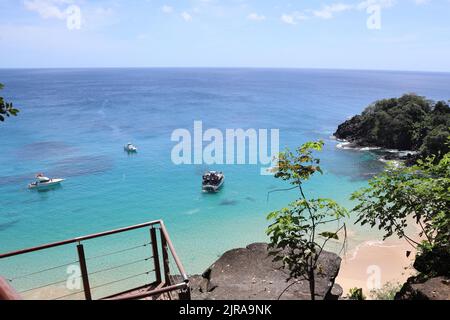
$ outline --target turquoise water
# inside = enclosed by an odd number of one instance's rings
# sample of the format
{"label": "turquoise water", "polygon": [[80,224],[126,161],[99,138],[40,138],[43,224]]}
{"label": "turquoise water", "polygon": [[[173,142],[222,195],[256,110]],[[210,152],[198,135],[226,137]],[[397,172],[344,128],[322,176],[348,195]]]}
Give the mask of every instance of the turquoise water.
{"label": "turquoise water", "polygon": [[[268,176],[261,176],[259,166],[174,166],[170,157],[174,143],[169,140],[172,131],[179,128],[192,129],[194,120],[202,120],[205,128],[279,128],[282,147],[295,147],[308,140],[324,139],[326,144],[322,157],[325,174],[312,180],[306,188],[309,195],[333,198],[350,208],[349,195],[365,184],[368,178],[382,169],[382,164],[370,153],[336,149],[336,143],[330,137],[340,123],[377,99],[415,92],[433,99],[448,99],[450,95],[450,74],[428,73],[315,70],[201,69],[92,69],[88,70],[0,70],[0,81],[6,84],[3,95],[14,102],[22,111],[19,116],[0,125],[2,144],[0,155],[0,252],[8,251],[157,219],[163,219],[188,273],[200,273],[226,250],[253,242],[265,240],[266,214],[285,205],[296,196],[295,192],[275,193],[267,200],[267,192],[285,185]],[[218,195],[204,195],[200,191],[201,175],[205,169],[223,170],[227,176],[225,188]],[[27,185],[37,172],[68,179],[62,187],[46,192],[27,191]],[[32,270],[31,265],[14,262],[0,262],[0,273],[9,277]],[[353,245],[377,234],[351,225]],[[128,156],[123,150],[123,145],[131,141],[139,147],[138,155]],[[33,263],[43,265],[48,262],[48,257],[36,255]],[[135,238],[123,239],[118,246],[139,243]],[[70,260],[73,253],[59,253],[54,259],[63,256]],[[95,249],[103,249],[99,243]]]}

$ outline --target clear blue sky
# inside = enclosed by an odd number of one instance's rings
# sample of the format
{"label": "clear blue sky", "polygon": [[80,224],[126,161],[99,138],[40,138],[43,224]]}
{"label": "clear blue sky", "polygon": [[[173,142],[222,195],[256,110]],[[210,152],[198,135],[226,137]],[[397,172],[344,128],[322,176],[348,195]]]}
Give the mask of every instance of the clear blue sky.
{"label": "clear blue sky", "polygon": [[[269,67],[375,69],[450,71],[450,0],[213,0],[0,0],[0,68],[24,67]],[[375,4],[381,7],[381,30],[367,29],[367,7]],[[81,24],[79,30],[68,30],[66,8],[76,4],[81,10]]]}

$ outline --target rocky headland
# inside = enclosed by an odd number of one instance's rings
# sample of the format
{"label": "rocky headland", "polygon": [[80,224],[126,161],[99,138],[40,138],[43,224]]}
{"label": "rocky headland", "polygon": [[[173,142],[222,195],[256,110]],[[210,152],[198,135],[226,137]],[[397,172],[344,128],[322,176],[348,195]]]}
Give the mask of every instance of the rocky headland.
{"label": "rocky headland", "polygon": [[356,148],[381,149],[383,160],[403,160],[413,163],[418,157],[443,154],[447,153],[449,148],[446,142],[450,132],[450,107],[445,101],[434,102],[423,97],[412,94],[408,94],[398,98],[386,99],[377,101],[366,108],[362,113],[351,118],[340,125],[334,135],[339,140],[348,142],[347,148]]}

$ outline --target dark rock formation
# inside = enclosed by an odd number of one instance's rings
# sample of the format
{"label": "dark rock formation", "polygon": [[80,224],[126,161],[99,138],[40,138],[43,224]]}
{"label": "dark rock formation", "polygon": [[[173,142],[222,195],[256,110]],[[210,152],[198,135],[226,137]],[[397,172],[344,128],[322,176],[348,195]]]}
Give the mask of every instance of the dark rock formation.
{"label": "dark rock formation", "polygon": [[385,149],[393,149],[402,150],[403,146],[402,145],[388,144],[382,141],[371,138],[369,133],[370,129],[362,122],[362,117],[358,115],[340,125],[334,135],[337,139],[349,142],[351,143],[345,147],[350,148],[359,149],[367,147],[378,148],[383,148],[380,150],[371,151],[381,157],[379,158],[386,161],[397,160],[403,161],[407,165],[413,165],[421,156],[420,152],[412,150],[413,151],[410,153],[389,151]]}
{"label": "dark rock formation", "polygon": [[361,127],[362,117],[358,115],[346,121],[340,125],[339,125],[337,130],[334,134],[334,136],[338,139],[344,140],[358,144],[358,142],[362,143],[364,142],[359,140],[361,140]]}
{"label": "dark rock formation", "polygon": [[417,256],[413,265],[416,270],[423,274],[437,276],[441,276],[450,277],[450,250],[449,246],[445,246],[447,247],[434,248],[430,251],[425,251],[418,255]]}
{"label": "dark rock formation", "polygon": [[[283,295],[280,299],[289,300],[310,300],[309,282],[304,280],[297,283],[293,280],[287,281],[290,272],[282,268],[281,262],[273,262],[273,257],[269,255],[268,245],[263,243],[256,243],[243,248],[231,250],[222,255],[213,265],[206,270],[202,276],[194,276],[190,277],[191,283],[192,299],[199,300],[276,300],[288,286],[293,285]],[[316,276],[316,299],[320,300],[327,299],[338,299],[342,292],[342,288],[334,283],[340,268],[341,259],[335,253],[323,252],[319,260],[319,267]]]}
{"label": "dark rock formation", "polygon": [[399,293],[395,296],[395,300],[450,300],[450,279],[446,277],[438,277],[432,278],[425,280],[419,280],[419,278],[413,277],[408,280]]}
{"label": "dark rock formation", "polygon": [[409,278],[395,298],[398,300],[450,300],[450,249],[448,245],[443,247],[437,247],[430,250],[421,251],[421,254],[417,255],[413,267],[421,273],[418,276]]}

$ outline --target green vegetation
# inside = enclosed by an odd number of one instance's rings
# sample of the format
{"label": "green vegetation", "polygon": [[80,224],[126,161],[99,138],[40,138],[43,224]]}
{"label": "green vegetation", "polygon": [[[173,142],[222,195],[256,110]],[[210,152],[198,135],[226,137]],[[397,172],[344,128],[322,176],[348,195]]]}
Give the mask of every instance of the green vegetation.
{"label": "green vegetation", "polygon": [[[0,121],[3,122],[5,121],[5,117],[16,116],[19,112],[19,110],[13,107],[13,104],[9,102],[6,102],[3,97],[0,96]],[[4,87],[4,85],[0,83],[0,89],[1,91]]]}
{"label": "green vegetation", "polygon": [[[449,275],[450,253],[450,106],[442,101],[436,103],[416,95],[410,94],[399,98],[381,100],[367,108],[360,116],[356,116],[339,127],[336,136],[364,146],[375,146],[405,150],[417,150],[421,154],[411,166],[399,166],[389,165],[387,170],[370,180],[368,187],[354,193],[350,199],[358,202],[353,211],[358,214],[357,223],[384,231],[384,240],[394,235],[407,241],[419,251],[414,266],[424,276]],[[315,278],[320,269],[318,263],[320,255],[329,241],[338,241],[341,230],[345,233],[344,246],[346,241],[346,225],[341,223],[341,219],[349,215],[346,210],[330,199],[307,199],[302,185],[317,173],[321,173],[320,160],[314,157],[312,153],[322,150],[324,143],[320,141],[307,143],[297,149],[295,153],[288,150],[279,155],[275,177],[289,182],[293,187],[287,190],[299,189],[299,198],[287,207],[269,214],[268,219],[272,222],[267,231],[275,261],[281,261],[290,272],[290,279],[305,279],[310,283],[311,300],[315,300]],[[401,286],[388,283],[382,289],[370,292],[373,299],[392,300]],[[361,289],[353,288],[347,297],[356,300],[366,299]],[[420,241],[415,235],[418,227],[420,231]],[[414,223],[415,228],[408,228]]]}
{"label": "green vegetation", "polygon": [[357,300],[359,301],[366,300],[366,298],[364,294],[363,293],[363,289],[361,288],[353,288],[349,290],[349,294],[347,296],[348,299],[353,300]]}
{"label": "green vegetation", "polygon": [[[382,288],[370,291],[370,298],[374,300],[394,300],[396,295],[401,289],[402,285],[398,283],[395,284],[388,282]],[[350,289],[348,294],[347,294],[346,298],[350,300],[355,300],[362,301],[367,299],[363,292],[362,288],[355,288]]]}
{"label": "green vegetation", "polygon": [[[267,219],[273,221],[266,232],[270,237],[270,245],[275,261],[282,261],[284,266],[290,270],[290,279],[305,279],[309,282],[311,299],[315,301],[315,273],[320,272],[320,267],[318,263],[319,258],[329,240],[339,240],[339,231],[346,231],[345,224],[340,225],[340,219],[348,215],[347,211],[331,199],[307,199],[303,189],[303,183],[310,179],[315,173],[322,173],[320,166],[320,160],[313,157],[313,152],[322,150],[324,143],[320,142],[309,142],[297,149],[295,154],[288,150],[279,155],[279,161],[275,177],[290,182],[292,189],[299,189],[299,199],[290,204],[289,207],[270,213]],[[330,224],[336,225],[332,230],[328,229]]]}
{"label": "green vegetation", "polygon": [[395,299],[395,295],[401,290],[402,286],[401,284],[397,283],[395,284],[388,282],[381,288],[377,290],[372,290],[370,293],[370,297],[374,300],[393,300]]}
{"label": "green vegetation", "polygon": [[[369,181],[369,186],[353,194],[352,199],[358,201],[358,205],[353,209],[359,216],[357,223],[377,227],[384,232],[385,239],[395,234],[399,237],[405,239],[413,246],[419,250],[415,265],[416,270],[428,275],[449,275],[450,253],[450,153],[446,153],[439,160],[434,156],[418,161],[413,167],[390,167],[386,171]],[[409,223],[414,223],[420,230],[420,237],[426,240],[421,241],[407,233]]]}
{"label": "green vegetation", "polygon": [[347,121],[340,126],[335,134],[337,138],[354,142],[362,146],[375,146],[393,149],[419,151],[424,157],[435,155],[438,159],[449,151],[449,147],[444,143],[450,134],[450,106],[444,101],[435,102],[414,94],[408,94],[398,98],[386,99],[378,101],[366,108],[363,113]]}

